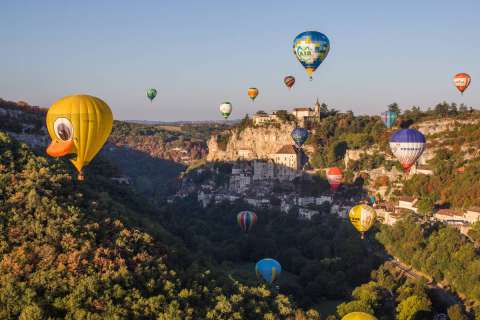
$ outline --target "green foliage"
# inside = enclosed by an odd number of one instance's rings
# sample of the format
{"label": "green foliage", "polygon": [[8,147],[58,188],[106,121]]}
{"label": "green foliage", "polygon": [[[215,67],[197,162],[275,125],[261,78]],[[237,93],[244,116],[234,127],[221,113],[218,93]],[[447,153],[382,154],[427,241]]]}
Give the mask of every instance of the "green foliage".
{"label": "green foliage", "polygon": [[64,161],[50,161],[35,155],[24,145],[11,140],[6,134],[0,131],[0,319],[190,319],[286,319],[294,316],[295,308],[287,297],[281,294],[275,295],[265,286],[248,286],[223,279],[221,287],[211,272],[192,263],[183,246],[169,234],[155,220],[148,204],[132,198],[128,189],[118,187],[101,174],[101,167],[92,169],[90,178],[81,185],[72,180],[66,168],[72,168]]}
{"label": "green foliage", "polygon": [[468,318],[463,309],[461,305],[457,304],[450,306],[447,311],[448,317],[451,320],[468,320]]}
{"label": "green foliage", "polygon": [[397,308],[397,320],[413,320],[417,319],[422,320],[426,320],[431,318],[430,311],[431,313],[431,302],[427,298],[423,297],[415,296],[415,295],[409,297],[401,302],[400,303]]}
{"label": "green foliage", "polygon": [[433,278],[437,282],[445,281],[450,284],[455,291],[465,295],[468,299],[480,303],[480,282],[478,278],[480,271],[480,258],[473,244],[469,241],[456,230],[450,227],[442,225],[420,225],[411,218],[407,218],[398,222],[393,226],[381,226],[381,232],[377,234],[377,238],[385,247],[389,253]]}

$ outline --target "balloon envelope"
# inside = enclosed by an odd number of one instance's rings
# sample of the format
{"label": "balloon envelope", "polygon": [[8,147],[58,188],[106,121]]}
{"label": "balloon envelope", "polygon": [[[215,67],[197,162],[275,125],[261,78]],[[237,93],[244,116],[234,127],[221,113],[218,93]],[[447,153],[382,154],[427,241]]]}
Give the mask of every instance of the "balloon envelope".
{"label": "balloon envelope", "polygon": [[297,147],[301,147],[305,142],[308,138],[309,134],[307,129],[303,128],[296,128],[292,130],[291,135],[292,138],[297,146]]}
{"label": "balloon envelope", "polygon": [[364,204],[360,204],[355,206],[350,209],[349,214],[349,219],[352,224],[358,232],[359,231],[362,235],[363,240],[363,234],[367,231],[374,225],[376,218],[376,212],[373,208],[369,206]]}
{"label": "balloon envelope", "polygon": [[150,100],[151,101],[155,98],[157,94],[157,90],[153,88],[148,88],[146,94],[147,96]]}
{"label": "balloon envelope", "polygon": [[322,33],[315,31],[308,31],[300,33],[294,40],[293,43],[293,51],[299,62],[302,64],[311,79],[313,73],[324,60],[328,54],[330,47],[330,43],[328,37]]}
{"label": "balloon envelope", "polygon": [[367,313],[361,312],[351,312],[343,317],[342,320],[376,320],[378,319],[374,316]]}
{"label": "balloon envelope", "polygon": [[292,88],[295,82],[295,78],[292,76],[286,76],[284,79],[284,84],[290,89]]}
{"label": "balloon envelope", "polygon": [[471,79],[470,75],[466,73],[459,73],[454,76],[454,83],[457,89],[463,94],[463,93],[468,87],[470,85]]}
{"label": "balloon envelope", "polygon": [[332,190],[335,191],[339,188],[342,182],[343,178],[343,170],[337,167],[330,167],[332,168],[328,168],[326,172],[326,176]]}
{"label": "balloon envelope", "polygon": [[253,100],[251,101],[256,100],[254,99],[258,96],[259,90],[256,88],[252,87],[248,89],[248,96]]}
{"label": "balloon envelope", "polygon": [[274,282],[279,276],[281,272],[281,266],[278,261],[275,260],[270,258],[266,258],[257,262],[255,268],[256,273],[258,277],[260,276],[266,281],[270,284]]}
{"label": "balloon envelope", "polygon": [[392,111],[387,111],[383,113],[382,114],[382,119],[384,123],[387,128],[391,128],[395,123],[397,119],[397,113]]}
{"label": "balloon envelope", "polygon": [[220,105],[219,109],[222,116],[226,119],[229,117],[232,111],[232,104],[229,102],[224,102]]}
{"label": "balloon envelope", "polygon": [[241,211],[237,216],[237,222],[238,224],[244,232],[249,232],[249,231],[257,221],[257,216],[255,212],[249,211]]}
{"label": "balloon envelope", "polygon": [[426,146],[426,141],[425,137],[422,133],[417,130],[413,129],[403,129],[394,133],[390,138],[390,148],[393,154],[399,161],[406,172],[412,167],[425,150]]}
{"label": "balloon envelope", "polygon": [[84,166],[91,162],[95,155],[99,152],[111,133],[113,121],[113,116],[110,108],[103,100],[89,95],[74,95],[62,98],[54,103],[47,112],[46,121],[47,128],[52,141],[48,147],[47,152],[50,156],[59,157],[71,154],[76,154],[76,158],[72,159],[71,161],[79,173],[79,178],[83,178],[82,171]]}

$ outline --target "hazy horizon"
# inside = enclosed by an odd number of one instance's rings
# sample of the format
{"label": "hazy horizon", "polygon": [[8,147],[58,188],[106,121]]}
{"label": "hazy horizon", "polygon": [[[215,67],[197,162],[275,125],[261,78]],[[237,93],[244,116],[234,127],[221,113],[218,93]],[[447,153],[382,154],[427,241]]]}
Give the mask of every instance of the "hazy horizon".
{"label": "hazy horizon", "polygon": [[[316,98],[341,111],[351,110],[357,114],[379,114],[389,103],[396,102],[404,109],[416,105],[426,109],[442,101],[463,103],[476,108],[480,97],[477,81],[480,69],[476,61],[480,48],[474,42],[480,36],[480,2],[472,0],[460,4],[444,1],[406,1],[399,3],[345,1],[341,3],[320,3],[316,1],[305,1],[300,5],[285,1],[243,1],[239,4],[216,1],[197,2],[145,1],[140,4],[121,1],[87,1],[72,3],[57,1],[7,1],[1,3],[0,39],[5,49],[0,52],[3,63],[0,78],[1,98],[14,101],[23,100],[46,108],[63,96],[76,93],[88,93],[104,99],[111,107],[117,120],[186,121],[222,120],[217,109],[221,101],[231,101],[234,109],[230,119],[239,119],[258,110],[270,111],[274,109],[313,105]],[[326,34],[331,40],[331,51],[310,82],[305,72],[293,55],[291,49],[293,38],[304,30],[317,30]],[[472,77],[472,84],[462,97],[454,87],[452,78],[456,72],[468,72]],[[294,75],[297,81],[291,92],[284,87],[283,77],[288,74]],[[249,86],[259,87],[260,94],[254,104],[246,95]],[[157,98],[151,104],[144,94],[147,87],[158,88]]]}

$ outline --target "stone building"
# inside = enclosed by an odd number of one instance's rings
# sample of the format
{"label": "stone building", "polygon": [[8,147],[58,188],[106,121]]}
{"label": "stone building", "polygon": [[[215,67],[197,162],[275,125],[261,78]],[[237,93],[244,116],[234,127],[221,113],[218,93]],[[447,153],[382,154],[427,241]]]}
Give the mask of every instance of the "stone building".
{"label": "stone building", "polygon": [[274,154],[271,155],[271,159],[275,162],[275,175],[278,179],[283,180],[292,180],[299,175],[299,171],[301,170],[302,163],[301,154],[295,146],[291,145],[284,145]]}

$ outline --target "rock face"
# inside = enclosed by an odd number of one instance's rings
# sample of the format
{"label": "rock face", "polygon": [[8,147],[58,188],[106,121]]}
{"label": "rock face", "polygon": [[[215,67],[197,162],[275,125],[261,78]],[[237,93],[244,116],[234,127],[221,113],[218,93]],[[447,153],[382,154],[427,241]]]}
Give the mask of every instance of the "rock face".
{"label": "rock face", "polygon": [[255,159],[268,159],[269,155],[277,152],[282,146],[294,144],[290,135],[294,127],[293,123],[278,123],[278,124],[266,126],[258,126],[248,127],[239,133],[236,128],[228,131],[229,137],[225,148],[218,143],[218,135],[212,135],[208,142],[208,148],[209,152],[207,158],[208,161],[232,161],[240,159],[250,160]]}
{"label": "rock face", "polygon": [[479,123],[479,119],[466,119],[462,120],[456,119],[446,118],[442,120],[435,119],[437,120],[430,120],[419,123],[412,126],[421,132],[425,135],[430,135],[453,130],[460,125],[471,124]]}

